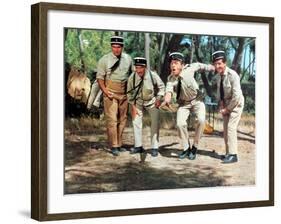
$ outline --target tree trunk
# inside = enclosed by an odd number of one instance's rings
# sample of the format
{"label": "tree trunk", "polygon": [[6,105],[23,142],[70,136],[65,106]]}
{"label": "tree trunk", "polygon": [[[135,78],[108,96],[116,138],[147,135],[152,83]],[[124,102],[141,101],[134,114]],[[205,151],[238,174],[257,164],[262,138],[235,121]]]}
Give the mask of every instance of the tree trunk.
{"label": "tree trunk", "polygon": [[102,30],[100,37],[100,46],[104,45],[103,44],[104,36],[105,32],[103,31]]}
{"label": "tree trunk", "polygon": [[238,74],[240,77],[241,70],[241,66],[243,53],[245,41],[245,38],[240,38],[242,37],[238,38],[238,46],[236,50],[232,64],[232,66],[231,66],[233,70],[235,70]]}
{"label": "tree trunk", "polygon": [[84,62],[84,58],[83,51],[84,50],[83,46],[83,42],[81,32],[82,31],[78,29],[77,31],[78,47],[80,54],[81,66],[81,70],[84,74],[86,71],[86,67]]}
{"label": "tree trunk", "polygon": [[158,74],[162,73],[161,72],[161,65],[163,61],[163,57],[164,59],[163,54],[164,48],[165,38],[165,34],[161,34],[161,42],[159,48],[159,55],[157,69]]}
{"label": "tree trunk", "polygon": [[[202,63],[203,62],[202,58],[201,58],[199,53],[200,43],[200,37],[197,35],[195,35],[194,38],[195,42],[194,40],[194,52],[196,56],[198,62]],[[206,90],[207,95],[211,97],[212,95],[212,90],[207,78],[206,74],[203,72],[201,73],[199,74],[201,74],[201,78],[203,82],[204,86]]]}
{"label": "tree trunk", "polygon": [[161,73],[160,76],[165,83],[167,79],[167,78],[170,73],[169,62],[169,53],[180,50],[179,49],[180,43],[183,37],[183,35],[175,34],[173,35],[172,36],[170,41],[169,41],[167,49],[166,49],[164,62],[161,69]]}
{"label": "tree trunk", "polygon": [[194,41],[195,41],[193,36],[192,35],[190,50],[190,55],[189,62],[187,63],[191,64],[193,61],[193,57],[195,49],[195,48],[194,44],[195,46]]}
{"label": "tree trunk", "polygon": [[65,28],[64,33],[64,43],[66,41],[68,32],[68,28]]}
{"label": "tree trunk", "polygon": [[248,70],[248,68],[250,68],[248,65],[247,69],[245,69],[246,65],[246,54],[247,52],[245,48],[243,58],[243,71],[241,75],[240,80],[241,82],[243,80]]}
{"label": "tree trunk", "polygon": [[145,57],[147,60],[147,68],[150,69],[150,51],[149,53],[150,47],[150,38],[149,33],[145,33]]}

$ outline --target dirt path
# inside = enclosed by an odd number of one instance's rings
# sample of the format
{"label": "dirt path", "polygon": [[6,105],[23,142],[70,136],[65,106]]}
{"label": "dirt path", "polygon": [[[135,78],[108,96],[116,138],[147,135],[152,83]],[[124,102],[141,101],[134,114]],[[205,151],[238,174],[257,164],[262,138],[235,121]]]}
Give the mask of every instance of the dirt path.
{"label": "dirt path", "polygon": [[[146,157],[140,157],[140,154],[131,155],[128,151],[121,153],[119,157],[114,157],[108,150],[104,129],[98,131],[94,134],[89,131],[78,130],[72,131],[66,130],[65,135],[65,193],[101,192],[116,191],[141,190],[164,189],[199,187],[250,185],[255,184],[255,137],[238,131],[239,158],[239,162],[234,164],[222,164],[219,156],[224,154],[224,144],[221,131],[211,135],[203,135],[196,160],[192,161],[186,159],[180,160],[177,156],[181,149],[176,130],[166,130],[162,129],[160,132],[160,148],[158,157],[151,157],[149,148],[150,134],[149,128],[144,128],[144,146],[147,151]],[[125,129],[124,138],[124,142],[129,148],[133,143],[133,135],[132,128],[129,127]],[[193,132],[191,132],[191,137],[193,136]]]}

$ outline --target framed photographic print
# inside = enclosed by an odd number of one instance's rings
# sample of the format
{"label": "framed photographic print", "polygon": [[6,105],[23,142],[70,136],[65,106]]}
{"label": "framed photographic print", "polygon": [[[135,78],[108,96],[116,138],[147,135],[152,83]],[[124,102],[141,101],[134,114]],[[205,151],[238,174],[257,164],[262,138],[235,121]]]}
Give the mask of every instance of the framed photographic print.
{"label": "framed photographic print", "polygon": [[266,206],[274,206],[274,18],[189,12],[48,3],[32,4],[32,47],[31,51],[32,61],[31,69],[32,73],[32,200],[31,217],[39,221],[147,214]]}

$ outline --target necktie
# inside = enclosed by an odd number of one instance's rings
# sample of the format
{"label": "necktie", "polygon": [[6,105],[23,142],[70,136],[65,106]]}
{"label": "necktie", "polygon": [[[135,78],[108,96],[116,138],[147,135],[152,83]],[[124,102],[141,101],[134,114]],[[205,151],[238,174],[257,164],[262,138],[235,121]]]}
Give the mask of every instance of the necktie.
{"label": "necktie", "polygon": [[220,98],[223,102],[224,98],[224,94],[223,83],[223,77],[221,77],[220,88]]}
{"label": "necktie", "polygon": [[111,73],[113,73],[118,67],[120,63],[121,55],[116,57],[119,59],[113,64],[113,66],[109,69],[111,69]]}
{"label": "necktie", "polygon": [[181,80],[182,79],[178,78],[178,82],[177,91],[177,95],[176,99],[178,100],[180,96],[181,88]]}

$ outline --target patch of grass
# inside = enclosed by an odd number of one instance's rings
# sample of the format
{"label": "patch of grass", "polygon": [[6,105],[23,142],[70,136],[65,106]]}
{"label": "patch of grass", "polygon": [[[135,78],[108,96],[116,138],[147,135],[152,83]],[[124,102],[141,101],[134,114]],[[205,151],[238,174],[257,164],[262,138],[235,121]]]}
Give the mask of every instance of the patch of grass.
{"label": "patch of grass", "polygon": [[[238,130],[243,131],[241,132],[247,133],[253,135],[255,135],[255,116],[252,114],[243,112],[238,126]],[[215,113],[214,126],[216,131],[217,130],[222,131],[223,129],[223,119],[221,114],[217,113]],[[211,119],[211,126],[212,124],[212,117]],[[206,120],[208,120],[208,117],[206,117]]]}
{"label": "patch of grass", "polygon": [[103,127],[105,127],[105,121],[104,119],[100,120],[100,119],[93,118],[86,116],[79,118],[67,118],[65,121],[65,129],[68,130],[79,130],[90,131],[94,128],[97,129]]}
{"label": "patch of grass", "polygon": [[99,136],[97,137],[97,141],[100,142],[107,141],[107,137],[104,135]]}

